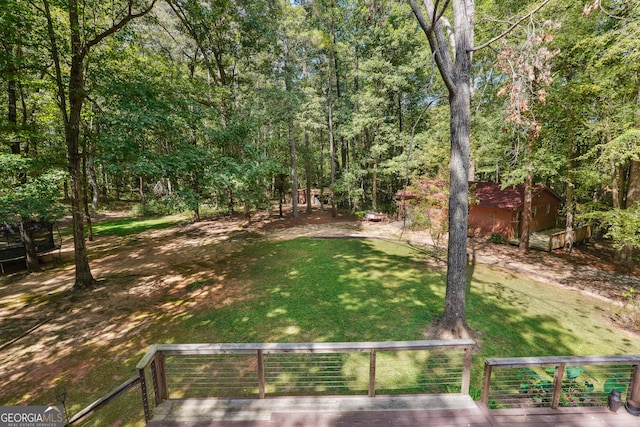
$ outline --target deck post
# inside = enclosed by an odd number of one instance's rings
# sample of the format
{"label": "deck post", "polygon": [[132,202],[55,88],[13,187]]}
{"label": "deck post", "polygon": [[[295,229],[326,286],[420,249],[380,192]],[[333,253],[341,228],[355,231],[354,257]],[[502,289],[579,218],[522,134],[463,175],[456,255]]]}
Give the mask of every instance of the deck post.
{"label": "deck post", "polygon": [[471,373],[472,357],[472,348],[468,346],[464,348],[464,364],[461,383],[461,394],[469,395]]}
{"label": "deck post", "polygon": [[562,383],[565,371],[566,363],[562,363],[558,366],[557,366],[554,374],[554,378],[553,395],[551,405],[551,409],[557,409],[559,405],[560,397],[562,389]]}
{"label": "deck post", "polygon": [[371,348],[370,353],[370,359],[369,382],[369,389],[368,393],[369,397],[375,397],[375,393],[376,393],[375,389],[376,363],[376,350]]}
{"label": "deck post", "polygon": [[265,396],[265,389],[264,366],[264,359],[263,350],[259,349],[257,351],[257,358],[258,376],[259,398],[264,400]]}
{"label": "deck post", "polygon": [[628,395],[627,400],[631,399],[637,402],[640,400],[640,364],[635,364],[633,368],[631,379],[629,392]]}
{"label": "deck post", "polygon": [[492,370],[492,365],[486,359],[485,362],[484,378],[483,385],[483,395],[482,400],[485,405],[488,406],[489,397],[490,393],[490,389]]}
{"label": "deck post", "polygon": [[147,386],[145,376],[145,369],[140,367],[139,371],[139,375],[141,387],[141,391],[145,418],[145,421],[150,421],[151,417],[149,406],[148,397]]}
{"label": "deck post", "polygon": [[167,383],[165,361],[165,357],[163,353],[159,351],[156,354],[154,358],[155,360],[155,376],[157,396],[156,397],[157,404],[161,403],[168,398],[168,387]]}

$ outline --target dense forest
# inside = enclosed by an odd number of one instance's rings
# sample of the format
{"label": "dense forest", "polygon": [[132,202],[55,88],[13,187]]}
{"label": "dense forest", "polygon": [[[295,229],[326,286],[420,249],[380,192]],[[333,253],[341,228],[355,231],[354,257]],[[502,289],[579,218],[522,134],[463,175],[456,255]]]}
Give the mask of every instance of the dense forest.
{"label": "dense forest", "polygon": [[[425,178],[449,178],[450,144],[450,89],[409,2],[374,0],[113,0],[0,0],[0,75],[4,95],[0,110],[0,221],[59,218],[65,208],[73,213],[78,283],[91,283],[84,245],[83,223],[103,204],[116,200],[137,200],[143,212],[192,211],[197,222],[203,205],[229,212],[268,207],[274,200],[290,200],[294,217],[311,210],[311,196],[298,202],[297,191],[317,191],[329,210],[393,212],[395,193]],[[581,222],[591,222],[618,247],[619,263],[632,263],[631,250],[640,243],[640,0],[522,0],[514,1],[478,0],[475,6],[475,40],[471,68],[469,180],[499,182],[503,185],[544,183],[563,198],[567,228]],[[448,1],[434,1],[442,36],[455,43],[452,11]]]}

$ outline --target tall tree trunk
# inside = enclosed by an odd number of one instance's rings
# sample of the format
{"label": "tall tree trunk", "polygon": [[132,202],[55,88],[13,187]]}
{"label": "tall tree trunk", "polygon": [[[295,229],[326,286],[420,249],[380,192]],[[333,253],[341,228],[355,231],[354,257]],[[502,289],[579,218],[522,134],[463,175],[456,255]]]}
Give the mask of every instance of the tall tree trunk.
{"label": "tall tree trunk", "polygon": [[291,180],[292,202],[292,218],[298,218],[298,188],[297,167],[296,148],[295,139],[293,118],[289,118],[288,123],[289,131],[288,129],[289,137],[289,150],[291,166]]}
{"label": "tall tree trunk", "polygon": [[348,141],[343,137],[345,136],[341,136],[340,139],[340,150],[341,156],[340,169],[343,171],[347,171],[349,168],[349,145]]}
{"label": "tall tree trunk", "polygon": [[377,171],[378,161],[377,157],[374,161],[372,176],[372,208],[376,213],[378,208],[377,205]]}
{"label": "tall tree trunk", "polygon": [[84,234],[83,217],[84,196],[81,157],[79,150],[79,142],[81,113],[84,100],[84,61],[91,47],[96,45],[106,38],[122,29],[129,21],[147,14],[153,7],[156,0],[152,0],[147,8],[138,13],[133,12],[131,2],[125,15],[103,31],[93,35],[93,39],[83,42],[81,36],[92,32],[83,33],[80,24],[80,20],[78,0],[68,0],[66,4],[69,21],[68,35],[69,33],[70,63],[68,87],[66,92],[61,65],[62,61],[53,20],[49,5],[49,0],[42,0],[43,9],[47,23],[47,30],[55,73],[55,80],[57,88],[57,99],[61,114],[63,118],[67,151],[68,170],[70,174],[71,190],[70,196],[73,226],[75,269],[75,278],[74,289],[84,289],[93,287],[96,282],[92,275],[88,260]]}
{"label": "tall tree trunk", "polygon": [[574,225],[575,203],[574,199],[575,161],[576,152],[577,148],[575,143],[572,122],[570,119],[567,131],[569,145],[568,150],[567,177],[567,187],[565,193],[565,207],[566,211],[565,230],[565,248],[568,249],[568,253],[571,254],[573,248],[575,235],[574,232]]}
{"label": "tall tree trunk", "polygon": [[[468,326],[466,322],[467,251],[468,215],[468,178],[470,138],[469,134],[470,124],[470,93],[468,80],[459,82],[459,90],[449,97],[451,118],[450,122],[451,144],[450,179],[449,212],[449,233],[447,263],[447,284],[443,316],[438,325],[440,337],[462,337],[468,335]],[[469,78],[466,74],[458,77],[464,79]]]}
{"label": "tall tree trunk", "polygon": [[70,176],[70,192],[72,220],[72,228],[74,241],[75,277],[74,289],[83,289],[92,287],[95,282],[89,266],[86,250],[83,221],[82,172],[79,150],[79,132],[80,116],[83,100],[83,54],[80,39],[80,33],[77,0],[69,0],[68,7],[70,26],[71,64],[68,87],[68,111],[67,107],[67,95],[65,90],[55,32],[53,26],[53,21],[47,0],[42,0],[47,20],[47,29],[51,45],[52,54],[55,67],[59,106],[63,117],[67,155],[68,169]]}
{"label": "tall tree trunk", "polygon": [[[333,108],[331,98],[329,95],[328,116],[329,136],[330,148],[329,146],[330,167],[331,207],[332,217],[337,217],[337,214],[335,198],[335,178],[336,174],[335,153],[334,127],[333,120]],[[329,94],[331,93],[331,89],[329,89]]]}
{"label": "tall tree trunk", "polygon": [[116,175],[114,178],[115,182],[115,200],[120,202],[121,198],[122,188],[122,184],[121,177]]}
{"label": "tall tree trunk", "polygon": [[85,289],[93,287],[95,282],[89,265],[85,240],[84,223],[84,216],[83,212],[84,200],[82,188],[82,174],[80,162],[80,155],[77,150],[77,140],[78,136],[77,131],[71,124],[65,127],[68,152],[68,167],[71,181],[70,190],[74,247],[75,273],[74,289]]}
{"label": "tall tree trunk", "polygon": [[523,210],[521,218],[522,223],[521,226],[521,232],[519,244],[519,253],[527,253],[529,249],[530,235],[531,231],[532,209],[532,175],[530,171],[526,175],[524,186],[523,197]]}
{"label": "tall tree trunk", "polygon": [[533,176],[532,172],[533,166],[533,158],[535,146],[535,141],[536,137],[530,131],[528,137],[526,153],[526,163],[527,171],[525,179],[523,199],[522,230],[519,243],[519,252],[522,254],[529,252],[532,215],[532,204],[533,182]]}
{"label": "tall tree trunk", "polygon": [[[290,169],[292,208],[292,218],[298,218],[298,191],[297,162],[296,147],[293,113],[291,110],[287,121],[288,129],[290,163],[291,171]],[[285,77],[285,89],[287,93],[291,93],[292,87],[291,77],[289,67],[285,65],[287,75]]]}
{"label": "tall tree trunk", "polygon": [[568,166],[568,174],[567,172],[568,181],[565,196],[566,204],[565,202],[566,209],[565,232],[565,248],[568,249],[568,253],[571,254],[573,247],[575,235],[574,234],[574,223],[575,203],[573,194],[575,159],[574,161],[575,149],[572,139],[570,142],[571,147],[570,148]]}
{"label": "tall tree trunk", "polygon": [[[358,100],[359,90],[359,50],[356,45],[354,54],[353,75],[353,96],[354,94],[353,111],[354,115],[359,114],[359,104]],[[356,168],[358,167],[358,137],[362,137],[361,133],[358,135],[353,135],[350,142],[347,147],[348,150],[347,157],[350,161],[349,166],[351,171],[355,174],[357,174]],[[352,212],[359,211],[361,203],[365,202],[366,195],[366,191],[364,191],[364,182],[362,177],[359,181],[360,195],[353,198],[353,203]]]}
{"label": "tall tree trunk", "polygon": [[87,175],[88,183],[91,190],[91,206],[93,211],[97,211],[99,204],[99,187],[95,167],[95,147],[93,135],[93,119],[91,119],[88,125],[89,130],[86,139],[87,151],[86,149]]}
{"label": "tall tree trunk", "polygon": [[92,153],[89,153],[87,160],[88,164],[88,177],[89,185],[91,189],[91,206],[94,211],[97,211],[99,207],[99,199],[100,189],[98,184],[96,172],[95,167],[94,157]]}
{"label": "tall tree trunk", "polygon": [[[612,206],[614,210],[624,209],[621,185],[622,181],[621,176],[623,175],[621,171],[621,166],[617,164],[615,158],[609,158],[612,199]],[[613,260],[613,264],[624,265],[627,261],[629,254],[625,247],[616,250],[614,254]],[[608,129],[605,129],[605,135],[606,143],[609,144],[612,139],[611,135]]]}
{"label": "tall tree trunk", "polygon": [[449,236],[447,262],[447,281],[444,312],[437,326],[436,334],[441,337],[462,337],[470,335],[466,319],[467,251],[470,132],[471,65],[474,42],[474,20],[475,0],[456,0],[452,1],[455,35],[455,45],[448,45],[441,20],[434,18],[443,12],[435,9],[439,2],[434,3],[430,0],[423,0],[423,5],[427,13],[426,19],[415,0],[410,0],[411,7],[428,40],[440,73],[449,92],[451,153],[450,168],[449,223]]}
{"label": "tall tree trunk", "polygon": [[[304,133],[304,154],[306,190],[306,214],[312,214],[312,165],[311,150],[309,133],[305,124]],[[306,40],[301,43],[303,47],[302,74],[305,80],[309,79],[307,64],[308,60],[307,55],[307,49]]]}
{"label": "tall tree trunk", "polygon": [[[333,56],[333,46],[329,51],[328,87],[327,98],[328,110],[329,146],[330,169],[331,203],[331,207],[332,217],[337,217],[337,214],[335,198],[335,181],[336,173],[335,154],[336,156],[335,143],[334,125],[333,116],[333,80],[332,76],[333,72],[332,70]],[[331,30],[333,33],[333,19],[331,22]]]}
{"label": "tall tree trunk", "polygon": [[88,260],[84,230],[84,216],[83,212],[84,202],[83,179],[81,157],[79,149],[79,143],[81,116],[81,112],[84,100],[84,58],[85,54],[81,40],[78,6],[77,0],[69,0],[68,6],[70,27],[71,55],[71,65],[69,77],[68,91],[69,109],[68,118],[65,123],[65,138],[67,146],[67,157],[71,183],[71,205],[73,224],[75,271],[75,281],[74,288],[81,289],[93,287],[96,282],[92,275]]}
{"label": "tall tree trunk", "polygon": [[304,136],[305,152],[306,186],[307,197],[306,200],[306,213],[311,215],[312,211],[312,174],[311,170],[312,166],[311,157],[311,149],[310,145],[309,134],[305,128]]}
{"label": "tall tree trunk", "polygon": [[[200,204],[200,200],[197,196],[201,194],[200,181],[200,173],[196,170],[192,172],[191,181],[192,181],[191,186],[192,190],[196,196],[194,202],[196,206],[193,206],[194,214],[193,219],[194,217],[194,222],[201,222]],[[192,145],[196,145],[195,140]]]}
{"label": "tall tree trunk", "polygon": [[138,180],[138,192],[139,198],[142,208],[143,211],[147,210],[146,209],[146,201],[144,189],[144,177],[139,175]]}
{"label": "tall tree trunk", "polygon": [[[632,160],[629,170],[628,181],[624,208],[629,208],[640,200],[640,161]],[[624,266],[630,271],[633,267],[633,245],[627,244],[616,250],[613,261],[615,264]],[[638,107],[636,112],[634,125],[640,128],[640,89],[637,94],[636,103]],[[610,139],[609,136],[607,143]]]}
{"label": "tall tree trunk", "polygon": [[[337,210],[335,196],[336,162],[336,151],[335,134],[333,112],[333,83],[334,71],[336,75],[336,88],[338,92],[338,98],[340,95],[340,86],[338,81],[337,60],[335,57],[335,46],[336,42],[335,27],[333,12],[330,12],[330,39],[332,44],[329,48],[328,53],[328,90],[327,94],[328,114],[329,140],[330,173],[331,207],[332,217],[337,217]],[[335,4],[332,0],[331,5],[331,9],[335,8]]]}
{"label": "tall tree trunk", "polygon": [[228,213],[229,215],[233,215],[234,213],[234,194],[232,189],[231,188],[227,188],[228,198]]}
{"label": "tall tree trunk", "polygon": [[[96,282],[92,274],[88,260],[84,228],[84,202],[83,179],[81,157],[79,150],[79,128],[81,111],[83,100],[83,65],[79,58],[74,54],[70,73],[69,92],[69,119],[65,124],[65,136],[67,147],[68,168],[70,176],[70,190],[74,245],[75,273],[74,289],[85,289],[93,287]],[[77,14],[75,22],[77,26]]]}
{"label": "tall tree trunk", "polygon": [[[640,162],[636,161],[631,161],[628,178],[628,183],[626,195],[626,202],[624,208],[629,208],[640,200]],[[630,244],[626,244],[619,248],[618,248],[614,254],[613,263],[622,266],[630,270],[632,269],[634,264],[633,259],[633,246]]]}
{"label": "tall tree trunk", "polygon": [[456,40],[455,63],[452,79],[455,88],[449,97],[450,103],[450,123],[451,145],[449,213],[449,228],[447,286],[444,313],[440,325],[446,335],[448,330],[455,337],[466,336],[469,330],[466,320],[467,251],[469,174],[471,111],[470,113],[472,49],[474,37],[474,14],[475,2],[471,0],[462,1],[458,0],[453,3],[455,35]]}
{"label": "tall tree trunk", "polygon": [[[10,130],[12,134],[12,139],[10,143],[11,153],[15,155],[22,154],[20,139],[18,136],[18,116],[17,112],[18,84],[17,76],[18,72],[17,61],[17,57],[19,49],[10,45],[6,48],[8,64],[8,74],[9,76],[7,88],[8,101],[7,108],[7,117]],[[28,216],[20,216],[21,225],[20,229],[22,242],[25,248],[27,269],[32,272],[41,270],[37,254],[37,250],[33,236],[32,218]],[[25,173],[20,173],[17,177],[22,184],[26,184],[27,178]]]}
{"label": "tall tree trunk", "polygon": [[87,184],[88,180],[87,172],[86,157],[83,157],[83,177],[84,175],[83,184],[83,190],[84,196],[83,200],[84,208],[85,220],[87,227],[87,237],[88,241],[93,241],[94,239],[91,214],[89,207],[87,192],[88,192],[89,188]]}
{"label": "tall tree trunk", "polygon": [[108,179],[107,174],[105,170],[106,169],[102,167],[100,168],[101,180],[102,180],[100,188],[102,201],[105,203],[108,202]]}
{"label": "tall tree trunk", "polygon": [[[13,76],[8,82],[7,91],[8,89],[8,120],[10,129],[14,135],[10,144],[12,154],[21,154],[20,140],[17,136],[17,82]],[[16,73],[15,68],[9,72],[12,73]]]}
{"label": "tall tree trunk", "polygon": [[[318,181],[320,186],[319,193],[320,210],[323,215],[325,211],[324,202],[324,188],[325,184],[324,177],[324,166],[323,168],[324,161],[319,161]],[[322,130],[320,133],[320,159],[324,159],[324,136]]]}

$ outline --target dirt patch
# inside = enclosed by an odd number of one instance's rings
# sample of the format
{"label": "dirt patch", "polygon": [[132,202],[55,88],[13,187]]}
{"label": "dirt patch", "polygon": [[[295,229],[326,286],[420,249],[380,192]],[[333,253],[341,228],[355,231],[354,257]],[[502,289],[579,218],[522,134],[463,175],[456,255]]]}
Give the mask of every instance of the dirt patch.
{"label": "dirt patch", "polygon": [[[314,211],[310,214],[301,213],[297,219],[266,213],[254,214],[249,220],[242,215],[216,217],[197,223],[186,222],[164,230],[152,230],[128,237],[101,237],[88,245],[94,277],[100,278],[99,286],[86,294],[73,291],[74,274],[72,242],[63,242],[62,261],[42,272],[30,274],[20,271],[0,277],[0,348],[4,356],[0,368],[0,404],[33,404],[33,398],[59,385],[63,378],[80,382],[90,366],[78,366],[78,361],[100,360],[104,363],[121,359],[124,353],[135,359],[150,343],[146,339],[162,320],[178,319],[189,311],[207,305],[218,308],[247,297],[247,291],[239,284],[227,283],[223,272],[239,267],[233,264],[233,254],[255,239],[288,239],[298,237],[374,237],[406,241],[416,245],[440,247],[441,257],[433,260],[434,264],[444,268],[446,256],[442,239],[427,232],[405,230],[400,222],[366,222],[342,213],[335,219],[329,211]],[[471,262],[489,263],[502,268],[511,269],[535,279],[577,289],[595,296],[623,303],[623,293],[633,286],[640,290],[638,270],[630,273],[621,272],[609,261],[610,251],[604,246],[577,247],[571,255],[562,252],[552,253],[534,251],[523,257],[514,246],[496,245],[482,239],[469,240],[469,258]],[[104,385],[84,385],[82,391],[104,393]],[[114,373],[117,382],[128,375],[125,367]],[[115,379],[109,378],[104,381],[111,387]],[[68,358],[72,348],[80,353]],[[126,334],[134,335],[135,339],[123,339]],[[114,213],[104,219],[118,218]]]}

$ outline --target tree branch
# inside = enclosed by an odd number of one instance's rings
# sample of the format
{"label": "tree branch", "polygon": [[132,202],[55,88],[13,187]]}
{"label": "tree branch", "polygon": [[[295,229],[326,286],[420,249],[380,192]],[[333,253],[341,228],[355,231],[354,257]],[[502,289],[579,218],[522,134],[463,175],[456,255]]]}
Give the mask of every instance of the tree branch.
{"label": "tree branch", "polygon": [[417,19],[419,24],[425,33],[431,33],[433,28],[432,25],[428,22],[426,20],[422,14],[420,7],[416,4],[415,0],[410,0],[410,5]]}
{"label": "tree branch", "polygon": [[167,2],[178,18],[185,27],[187,31],[192,38],[201,54],[202,54],[205,65],[209,74],[217,85],[221,84],[208,52],[205,48],[204,43],[194,27],[190,22],[186,12],[182,6],[173,1],[169,0]]}
{"label": "tree branch", "polygon": [[104,39],[113,34],[117,32],[125,26],[128,22],[132,20],[143,16],[150,12],[153,8],[157,0],[152,0],[147,8],[138,13],[132,13],[132,4],[130,0],[129,6],[127,15],[114,25],[103,32],[99,34],[94,38],[85,44],[82,50],[81,56],[83,57],[86,55],[90,48],[100,43]]}
{"label": "tree branch", "polygon": [[436,23],[441,19],[444,14],[444,12],[448,6],[450,2],[450,0],[446,0],[445,3],[441,9],[440,13],[437,13],[438,10],[437,5],[438,7],[438,2],[436,2],[435,9],[434,9],[436,13],[434,14],[433,25],[435,28]]}
{"label": "tree branch", "polygon": [[[434,54],[436,63],[440,72],[442,78],[450,93],[454,93],[456,89],[453,79],[453,65],[442,27],[436,20],[434,27],[425,18],[420,8],[415,0],[410,0],[409,3],[419,23],[429,42],[431,50]],[[430,0],[423,0],[424,5],[428,15],[431,19],[436,13],[433,4]]]}
{"label": "tree branch", "polygon": [[57,44],[53,23],[48,0],[42,0],[43,2],[44,13],[47,21],[47,29],[55,71],[55,79],[57,87],[57,92],[58,102],[65,124],[68,123],[69,119],[66,106],[66,96],[60,62],[60,56]]}
{"label": "tree branch", "polygon": [[521,23],[525,20],[529,18],[552,0],[544,0],[543,2],[526,15],[517,20],[512,26],[502,33],[485,43],[479,46],[477,46],[469,51],[477,51],[489,46],[495,42],[503,38],[510,33]]}

